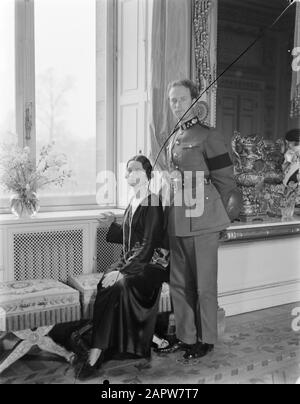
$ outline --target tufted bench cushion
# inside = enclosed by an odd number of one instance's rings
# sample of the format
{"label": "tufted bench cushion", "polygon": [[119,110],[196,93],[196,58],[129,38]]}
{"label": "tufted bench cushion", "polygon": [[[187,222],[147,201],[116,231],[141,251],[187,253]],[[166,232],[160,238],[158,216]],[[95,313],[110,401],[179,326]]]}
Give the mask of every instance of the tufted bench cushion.
{"label": "tufted bench cushion", "polygon": [[52,325],[60,323],[80,320],[80,307],[79,292],[64,284],[56,280],[40,279],[35,280],[6,282],[0,283],[0,331],[17,331]]}
{"label": "tufted bench cushion", "polygon": [[[82,309],[82,319],[91,319],[93,316],[93,308],[96,296],[97,290],[97,286],[102,278],[103,274],[101,273],[93,273],[70,278],[69,283],[73,288],[77,289],[80,293],[80,298]],[[170,312],[172,309],[168,283],[163,283],[162,290],[159,305],[159,312]]]}

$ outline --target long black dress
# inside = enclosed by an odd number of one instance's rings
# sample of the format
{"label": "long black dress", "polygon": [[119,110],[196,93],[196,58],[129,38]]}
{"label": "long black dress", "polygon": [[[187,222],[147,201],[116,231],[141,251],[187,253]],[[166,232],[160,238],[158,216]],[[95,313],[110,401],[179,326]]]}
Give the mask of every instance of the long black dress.
{"label": "long black dress", "polygon": [[129,204],[124,216],[123,225],[111,224],[106,241],[123,244],[123,250],[119,261],[111,266],[107,272],[118,270],[125,276],[112,286],[105,289],[100,281],[94,308],[92,342],[92,347],[119,353],[128,353],[146,357],[150,356],[150,349],[156,321],[162,282],[168,281],[169,272],[168,261],[168,251],[164,242],[164,218],[161,203],[156,203],[157,206],[153,206],[154,196],[150,194],[145,200],[149,206],[139,205],[132,218],[132,209]]}

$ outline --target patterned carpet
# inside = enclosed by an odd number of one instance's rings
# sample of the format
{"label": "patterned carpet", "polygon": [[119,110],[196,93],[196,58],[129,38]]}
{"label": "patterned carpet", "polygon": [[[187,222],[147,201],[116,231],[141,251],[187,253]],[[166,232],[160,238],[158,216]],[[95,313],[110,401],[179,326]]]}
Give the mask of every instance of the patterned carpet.
{"label": "patterned carpet", "polygon": [[[99,384],[108,379],[110,383],[135,384],[277,384],[295,384],[300,377],[300,332],[293,331],[291,325],[293,318],[291,314],[293,308],[300,307],[300,303],[283,306],[237,316],[226,319],[226,333],[216,346],[214,351],[206,357],[189,362],[182,359],[182,352],[169,355],[159,355],[153,353],[151,361],[141,360],[115,360],[105,363],[95,379],[86,383]],[[53,355],[33,350],[30,354],[7,369],[0,377],[0,384],[67,384],[80,383],[75,377],[74,369],[62,359]]]}

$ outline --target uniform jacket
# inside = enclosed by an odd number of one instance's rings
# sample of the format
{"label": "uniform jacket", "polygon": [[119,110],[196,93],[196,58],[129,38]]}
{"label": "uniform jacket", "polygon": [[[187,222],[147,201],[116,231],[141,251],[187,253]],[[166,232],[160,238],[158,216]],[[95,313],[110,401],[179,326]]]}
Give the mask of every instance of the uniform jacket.
{"label": "uniform jacket", "polygon": [[[216,232],[221,231],[228,227],[231,222],[226,211],[225,207],[232,191],[236,190],[236,184],[233,177],[233,166],[228,152],[221,136],[213,129],[201,124],[197,119],[193,119],[182,126],[177,132],[171,142],[169,149],[169,154],[170,170],[177,170],[181,172],[188,171],[192,172],[193,180],[193,188],[200,185],[196,183],[195,177],[196,171],[203,171],[205,177],[211,180],[211,183],[203,185],[204,193],[204,211],[202,215],[197,217],[186,217],[186,212],[187,206],[175,206],[171,204],[169,211],[169,223],[168,227],[169,235],[180,237],[199,235],[206,233]],[[186,186],[182,184],[183,192]]]}

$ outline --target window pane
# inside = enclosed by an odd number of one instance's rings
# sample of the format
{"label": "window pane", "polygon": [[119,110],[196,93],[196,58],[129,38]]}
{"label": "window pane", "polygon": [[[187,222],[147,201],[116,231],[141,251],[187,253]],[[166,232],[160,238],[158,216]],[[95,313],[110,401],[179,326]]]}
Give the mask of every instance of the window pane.
{"label": "window pane", "polygon": [[60,195],[90,195],[96,193],[96,73],[95,14],[95,0],[37,0],[35,4],[35,49],[36,71],[36,120],[37,154],[41,147],[50,142],[55,140],[56,150],[67,155],[69,167],[73,172],[72,182],[68,182],[61,188],[51,188],[39,193],[47,196]]}
{"label": "window pane", "polygon": [[[0,3],[0,87],[1,91],[0,102],[0,140],[1,144],[9,144],[17,142],[15,111],[15,19],[14,0],[1,0]],[[1,186],[0,189],[0,198],[7,196]],[[7,202],[2,200],[0,203],[0,207],[7,207]]]}
{"label": "window pane", "polygon": [[0,5],[0,86],[1,90],[0,105],[0,141],[10,142],[15,142],[17,139],[15,132],[16,132],[15,118],[15,31],[14,0],[1,0]]}

